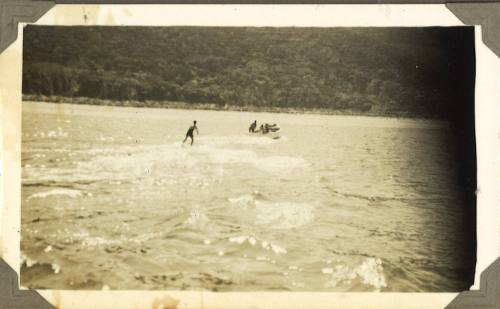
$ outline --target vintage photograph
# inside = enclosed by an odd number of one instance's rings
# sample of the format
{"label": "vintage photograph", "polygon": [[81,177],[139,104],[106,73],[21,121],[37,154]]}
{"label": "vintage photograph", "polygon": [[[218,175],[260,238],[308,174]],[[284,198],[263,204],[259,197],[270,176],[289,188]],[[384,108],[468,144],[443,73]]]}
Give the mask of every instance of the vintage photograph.
{"label": "vintage photograph", "polygon": [[474,282],[476,255],[476,163],[474,121],[475,56],[474,27],[368,27],[362,28],[38,26],[24,28],[23,57],[21,236],[21,286],[37,289],[238,291],[407,292],[456,292],[469,289]]}

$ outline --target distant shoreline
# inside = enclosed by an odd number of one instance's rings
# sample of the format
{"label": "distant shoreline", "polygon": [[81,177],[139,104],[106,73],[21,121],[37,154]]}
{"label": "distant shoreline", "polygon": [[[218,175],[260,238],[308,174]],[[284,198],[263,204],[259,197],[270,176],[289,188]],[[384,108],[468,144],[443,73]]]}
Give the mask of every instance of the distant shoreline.
{"label": "distant shoreline", "polygon": [[309,109],[292,107],[262,107],[251,105],[242,106],[232,105],[222,105],[207,103],[194,103],[167,101],[142,101],[128,100],[124,101],[103,99],[95,98],[77,97],[49,96],[39,95],[28,95],[22,94],[22,101],[42,102],[60,104],[66,103],[84,105],[110,106],[125,107],[150,108],[175,109],[188,109],[201,110],[224,111],[256,112],[275,113],[300,114],[310,114],[348,116],[388,117],[393,118],[420,120],[434,120],[441,121],[444,119],[427,117],[403,115],[397,113],[393,114],[387,114],[371,112],[362,112],[351,110],[338,110],[318,108]]}

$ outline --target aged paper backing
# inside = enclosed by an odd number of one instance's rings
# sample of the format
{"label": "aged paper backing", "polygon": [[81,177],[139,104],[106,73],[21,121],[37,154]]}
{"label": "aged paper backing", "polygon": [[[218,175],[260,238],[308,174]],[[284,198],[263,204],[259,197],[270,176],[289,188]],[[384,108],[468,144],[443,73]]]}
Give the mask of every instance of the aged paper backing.
{"label": "aged paper backing", "polygon": [[[262,6],[214,5],[207,6],[167,5],[162,6],[130,5],[58,5],[36,23],[45,25],[160,26],[185,25],[210,26],[287,26],[306,27],[399,26],[458,26],[463,24],[443,5],[290,5],[284,6],[266,5]],[[64,291],[38,290],[40,294],[58,308],[107,308],[111,307],[130,308],[156,308],[160,306],[186,308],[305,308],[327,307],[356,308],[400,308],[403,303],[405,308],[442,308],[455,297],[456,293],[289,293],[282,292],[228,293],[172,291]],[[481,28],[476,26],[476,129],[478,166],[477,235],[478,243],[475,290],[479,281],[479,274],[500,255],[497,205],[499,184],[498,177],[498,121],[500,113],[497,102],[500,102],[500,59],[484,45],[481,39]],[[0,78],[3,149],[1,157],[3,161],[2,182],[3,206],[0,213],[1,231],[1,244],[0,251],[4,260],[19,273],[20,261],[20,244],[21,124],[21,89],[23,29],[21,25],[16,42],[0,55],[0,67],[3,73]]]}

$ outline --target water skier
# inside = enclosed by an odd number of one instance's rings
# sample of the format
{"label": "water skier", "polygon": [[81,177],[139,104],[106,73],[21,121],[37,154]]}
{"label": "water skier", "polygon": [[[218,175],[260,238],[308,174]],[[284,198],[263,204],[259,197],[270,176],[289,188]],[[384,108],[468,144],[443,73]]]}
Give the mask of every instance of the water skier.
{"label": "water skier", "polygon": [[249,128],[249,132],[252,133],[254,133],[257,126],[257,121],[255,120],[251,125]]}
{"label": "water skier", "polygon": [[192,138],[191,139],[191,147],[194,141],[193,131],[196,130],[196,131],[199,136],[199,133],[196,124],[197,124],[196,119],[193,123],[193,125],[189,127],[188,132],[187,130],[186,136],[182,144],[184,144],[188,137]]}

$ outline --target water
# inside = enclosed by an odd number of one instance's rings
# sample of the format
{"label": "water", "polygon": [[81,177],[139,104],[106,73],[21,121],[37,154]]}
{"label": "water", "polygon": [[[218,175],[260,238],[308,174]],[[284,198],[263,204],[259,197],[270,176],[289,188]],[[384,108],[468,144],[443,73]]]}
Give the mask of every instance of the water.
{"label": "water", "polygon": [[[24,102],[23,108],[22,175],[22,285],[34,288],[81,289],[172,289],[227,291],[281,290],[290,291],[458,291],[464,289],[460,198],[453,147],[444,147],[451,129],[443,122],[367,117],[174,110],[88,106]],[[278,122],[283,129],[280,140],[247,135],[247,127],[255,118],[260,122]],[[195,118],[198,122],[200,134],[192,147],[181,145],[185,132]]]}

